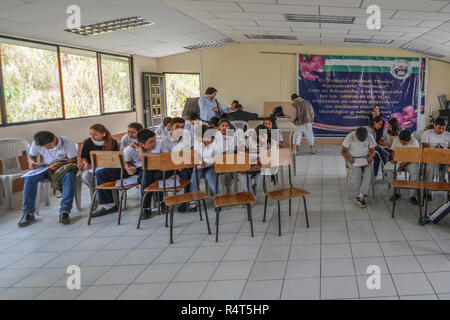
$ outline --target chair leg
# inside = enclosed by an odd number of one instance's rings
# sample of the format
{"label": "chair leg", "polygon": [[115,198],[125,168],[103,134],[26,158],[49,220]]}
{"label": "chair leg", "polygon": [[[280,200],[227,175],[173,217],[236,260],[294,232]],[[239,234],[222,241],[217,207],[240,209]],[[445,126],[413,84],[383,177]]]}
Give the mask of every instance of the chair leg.
{"label": "chair leg", "polygon": [[291,199],[289,199],[289,216],[291,216]]}
{"label": "chair leg", "polygon": [[278,210],[277,209],[278,218],[278,222],[279,236],[281,236],[281,215],[280,210],[281,212],[280,207],[280,201],[277,200],[277,204]]}
{"label": "chair leg", "polygon": [[216,207],[215,209],[216,211],[216,222],[215,220],[216,228],[216,242],[218,242],[219,225],[219,208]]}
{"label": "chair leg", "polygon": [[170,243],[173,244],[173,224],[174,208],[176,206],[170,206]]}
{"label": "chair leg", "polygon": [[247,208],[250,224],[251,232],[251,236],[254,237],[253,223],[252,218],[251,205],[249,204],[247,204]]}
{"label": "chair leg", "polygon": [[268,197],[266,194],[265,199],[264,210],[263,221],[264,222],[266,222],[266,213],[267,205]]}
{"label": "chair leg", "polygon": [[420,220],[422,217],[422,199],[421,201],[422,197],[421,190],[417,190],[417,196],[418,200],[419,210]]}
{"label": "chair leg", "polygon": [[40,199],[41,187],[42,183],[40,182],[39,181],[37,188],[36,198],[35,207],[35,215],[39,215],[40,207]]}
{"label": "chair leg", "polygon": [[309,228],[309,221],[307,207],[306,203],[306,199],[303,195],[303,200],[305,212],[305,216],[306,220],[307,228]]}
{"label": "chair leg", "polygon": [[425,217],[427,215],[428,205],[428,190],[424,190],[425,194],[424,193],[425,203],[425,209],[424,213]]}
{"label": "chair leg", "polygon": [[119,201],[119,211],[118,220],[118,224],[119,226],[121,222],[121,218],[123,207],[122,209],[124,198],[126,195],[126,191],[122,190],[119,195],[120,200]]}
{"label": "chair leg", "polygon": [[48,181],[43,184],[44,190],[44,195],[45,205],[48,206],[50,205],[50,192],[51,186],[49,181]]}
{"label": "chair leg", "polygon": [[209,221],[209,219],[207,211],[206,203],[204,199],[202,200],[205,212],[206,222],[207,222],[208,234],[211,234],[210,226]]}
{"label": "chair leg", "polygon": [[[394,197],[392,209],[392,218],[394,218],[395,210],[395,205],[396,201],[395,197]],[[394,188],[394,195],[396,195],[397,190],[398,189]]]}
{"label": "chair leg", "polygon": [[12,202],[13,197],[12,186],[12,182],[8,177],[5,182],[5,187],[4,185],[6,200],[7,206],[7,210],[12,210]]}
{"label": "chair leg", "polygon": [[150,193],[144,193],[144,194],[141,199],[140,213],[139,216],[138,220],[137,229],[141,228],[140,227],[141,222],[142,218],[143,211],[144,207],[143,209],[143,204],[146,198],[149,194]]}
{"label": "chair leg", "polygon": [[169,215],[169,211],[166,207],[165,214],[165,226],[167,229],[168,225],[168,219]]}
{"label": "chair leg", "polygon": [[203,221],[202,214],[201,204],[200,201],[197,201],[197,206],[199,211],[200,221]]}
{"label": "chair leg", "polygon": [[82,210],[81,203],[81,202],[82,182],[80,177],[77,177],[76,180],[75,198],[75,202],[77,210],[80,211]]}
{"label": "chair leg", "polygon": [[99,191],[95,190],[94,189],[93,196],[92,203],[91,203],[89,215],[88,221],[88,225],[92,224],[91,223],[92,215],[96,201],[95,198],[96,200],[97,192]]}

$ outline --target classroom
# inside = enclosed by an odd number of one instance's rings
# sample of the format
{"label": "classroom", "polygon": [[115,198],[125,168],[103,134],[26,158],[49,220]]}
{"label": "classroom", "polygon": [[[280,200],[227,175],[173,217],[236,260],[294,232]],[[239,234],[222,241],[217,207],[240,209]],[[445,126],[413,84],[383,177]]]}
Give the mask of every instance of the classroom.
{"label": "classroom", "polygon": [[184,309],[168,311],[182,319],[187,314],[226,316],[217,311],[225,306],[195,300],[254,300],[256,308],[278,314],[289,300],[450,300],[450,45],[450,0],[71,0],[0,0],[0,300],[185,300]]}

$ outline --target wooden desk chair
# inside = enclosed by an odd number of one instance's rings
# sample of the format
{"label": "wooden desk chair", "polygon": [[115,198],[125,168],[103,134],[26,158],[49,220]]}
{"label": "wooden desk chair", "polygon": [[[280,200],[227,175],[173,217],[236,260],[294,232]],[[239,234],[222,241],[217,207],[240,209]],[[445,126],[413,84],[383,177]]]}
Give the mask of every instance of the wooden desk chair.
{"label": "wooden desk chair", "polygon": [[305,216],[308,229],[309,227],[309,221],[308,217],[306,201],[305,196],[311,194],[307,191],[293,186],[292,182],[291,171],[292,161],[291,154],[291,150],[287,148],[283,148],[275,151],[279,152],[278,153],[278,157],[274,156],[272,160],[270,151],[267,152],[268,159],[265,158],[264,154],[261,154],[261,168],[273,168],[287,166],[288,168],[289,187],[268,192],[267,193],[266,188],[265,175],[263,175],[263,184],[265,192],[265,198],[263,222],[266,222],[266,217],[267,201],[269,197],[277,201],[278,211],[279,235],[281,237],[281,225],[280,206],[280,202],[285,200],[289,200],[289,216],[291,216],[291,205],[292,199],[302,197],[305,211]]}
{"label": "wooden desk chair", "polygon": [[[234,193],[218,194],[214,195],[214,202],[216,214],[216,242],[218,242],[219,224],[219,214],[222,207],[241,205],[247,205],[247,210],[248,219],[250,222],[251,232],[251,236],[254,237],[252,215],[250,205],[256,201],[255,198],[251,192],[232,192]],[[218,190],[219,175],[227,173],[232,173],[245,172],[251,170],[250,158],[248,153],[242,153],[240,154],[222,154],[215,157],[215,171],[217,175],[216,180],[216,190]],[[250,180],[249,175],[246,175],[248,188],[250,189]]]}
{"label": "wooden desk chair", "polygon": [[122,204],[127,191],[132,188],[138,185],[137,183],[126,185],[125,186],[123,182],[125,173],[125,164],[124,157],[122,151],[90,151],[91,162],[93,167],[93,180],[92,185],[94,185],[95,175],[97,168],[120,168],[120,184],[116,187],[116,180],[110,181],[96,186],[93,195],[93,200],[90,209],[88,225],[90,225],[96,197],[99,190],[108,190],[115,191],[119,192],[119,207],[118,224],[120,225],[121,220],[122,208]]}
{"label": "wooden desk chair", "polygon": [[[405,147],[397,147],[394,152],[394,156],[393,160],[395,161],[394,170],[394,179],[392,183],[392,187],[394,188],[394,195],[397,189],[415,189],[418,191],[420,216],[422,216],[422,208],[420,196],[423,188],[423,181],[414,181],[396,180],[397,168],[397,162],[419,163],[419,180],[421,175],[421,168],[420,164],[423,159],[423,148]],[[392,210],[392,218],[394,218],[395,211],[395,207],[396,199],[394,198]]]}
{"label": "wooden desk chair", "polygon": [[[423,148],[423,161],[425,165],[430,164],[450,164],[450,149],[428,148]],[[432,191],[446,191],[448,197],[450,194],[450,182],[437,182],[423,181],[423,188],[425,193],[424,198],[425,196],[425,215],[427,215],[428,201],[428,193]]]}

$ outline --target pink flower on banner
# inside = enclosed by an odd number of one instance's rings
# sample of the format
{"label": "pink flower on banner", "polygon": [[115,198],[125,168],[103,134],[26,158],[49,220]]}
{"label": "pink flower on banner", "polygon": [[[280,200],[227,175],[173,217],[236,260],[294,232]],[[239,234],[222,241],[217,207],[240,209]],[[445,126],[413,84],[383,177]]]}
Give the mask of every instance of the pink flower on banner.
{"label": "pink flower on banner", "polygon": [[318,76],[311,72],[323,72],[322,67],[325,65],[326,61],[325,57],[320,55],[311,55],[309,56],[299,55],[299,65],[300,77],[304,78],[311,81],[314,81],[318,79]]}
{"label": "pink flower on banner", "polygon": [[412,128],[414,123],[417,123],[417,112],[414,107],[410,106],[409,106],[402,108],[402,113],[399,113],[399,112],[391,114],[390,118],[395,118],[398,120],[399,124],[402,128]]}
{"label": "pink flower on banner", "polygon": [[406,120],[410,122],[415,123],[417,122],[417,112],[414,107],[410,106],[408,106],[403,108],[402,112]]}

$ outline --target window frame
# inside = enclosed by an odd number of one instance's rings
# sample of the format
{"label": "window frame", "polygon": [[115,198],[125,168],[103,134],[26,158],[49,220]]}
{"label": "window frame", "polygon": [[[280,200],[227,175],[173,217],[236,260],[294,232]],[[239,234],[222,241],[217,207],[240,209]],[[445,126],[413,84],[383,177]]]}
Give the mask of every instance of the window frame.
{"label": "window frame", "polygon": [[[10,36],[0,35],[0,39],[16,40],[16,41],[40,44],[45,45],[52,46],[56,48],[58,63],[58,72],[59,86],[61,97],[61,105],[63,117],[52,119],[35,120],[11,123],[7,123],[6,110],[6,101],[4,91],[4,84],[3,65],[0,45],[0,124],[0,128],[13,126],[56,121],[62,121],[98,117],[117,114],[136,112],[135,103],[133,70],[134,71],[133,59],[132,55],[118,54],[66,45],[55,44],[42,41],[24,39]],[[98,115],[85,116],[70,118],[66,118],[64,91],[61,60],[61,48],[68,48],[91,52],[95,53],[97,58],[97,65],[100,107],[100,111]],[[129,66],[130,90],[131,97],[130,102],[131,102],[129,110],[125,110],[112,112],[105,112],[104,109],[103,82],[103,78],[101,66],[101,55],[103,54],[114,57],[127,58]]]}

